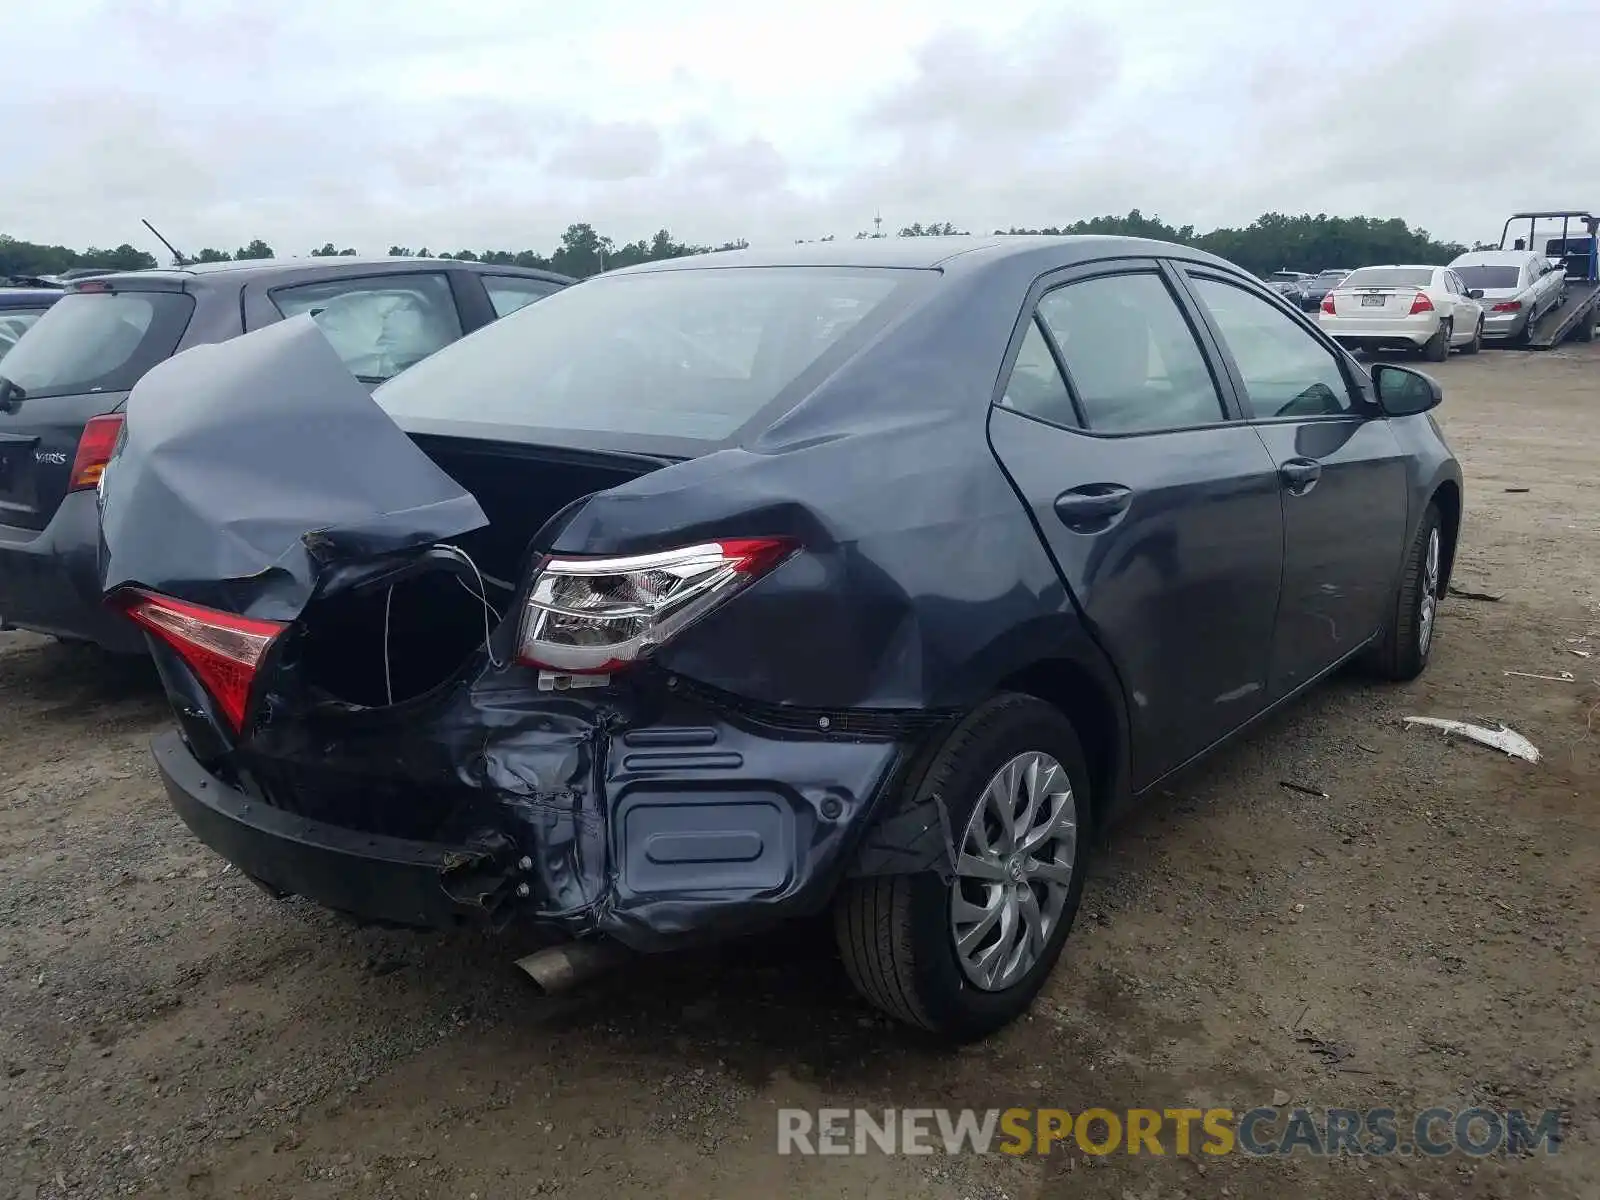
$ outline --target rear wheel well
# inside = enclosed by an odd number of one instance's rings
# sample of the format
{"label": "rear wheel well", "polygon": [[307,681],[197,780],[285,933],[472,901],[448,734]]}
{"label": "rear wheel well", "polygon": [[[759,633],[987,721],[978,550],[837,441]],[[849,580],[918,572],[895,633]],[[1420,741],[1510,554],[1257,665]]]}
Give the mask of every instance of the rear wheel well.
{"label": "rear wheel well", "polygon": [[1111,698],[1091,672],[1069,659],[1040,661],[1000,681],[999,690],[1028,694],[1051,705],[1063,713],[1072,724],[1082,746],[1092,790],[1092,808],[1095,825],[1100,829],[1124,779],[1122,733]]}
{"label": "rear wheel well", "polygon": [[1457,546],[1462,513],[1462,505],[1460,489],[1454,481],[1448,480],[1439,485],[1431,499],[1440,512],[1444,542],[1439,584],[1440,596],[1444,595],[1450,581]]}

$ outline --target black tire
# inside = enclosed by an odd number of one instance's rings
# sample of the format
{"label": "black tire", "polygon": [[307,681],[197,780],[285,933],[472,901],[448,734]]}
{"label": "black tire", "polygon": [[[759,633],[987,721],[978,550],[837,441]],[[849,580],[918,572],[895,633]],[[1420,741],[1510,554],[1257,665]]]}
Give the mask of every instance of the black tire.
{"label": "black tire", "polygon": [[1473,339],[1460,351],[1464,355],[1475,355],[1481,350],[1484,326],[1483,318],[1481,316],[1476,324]]}
{"label": "black tire", "polygon": [[[1380,677],[1397,683],[1416,679],[1427,667],[1436,635],[1439,602],[1442,598],[1443,533],[1441,516],[1436,504],[1430,502],[1420,523],[1407,560],[1405,571],[1385,635],[1369,657],[1369,667]],[[1422,601],[1428,590],[1428,553],[1433,540],[1437,538],[1437,556],[1433,579],[1432,616],[1424,637]]]}
{"label": "black tire", "polygon": [[958,959],[951,922],[952,881],[938,871],[847,880],[834,902],[835,932],[843,963],[855,987],[870,1003],[896,1019],[959,1043],[979,1039],[1005,1026],[1026,1011],[1051,971],[1069,934],[1081,900],[1089,843],[1090,797],[1088,775],[1079,739],[1069,721],[1056,708],[1027,695],[1003,694],[978,707],[957,726],[928,758],[926,770],[907,781],[913,803],[934,806],[941,797],[947,809],[950,835],[958,845],[986,786],[1000,769],[1018,755],[1037,750],[1056,758],[1070,781],[1077,831],[1072,872],[1064,905],[1040,957],[1018,981],[1003,990],[985,991],[969,981]]}
{"label": "black tire", "polygon": [[1450,350],[1450,342],[1453,335],[1453,323],[1447,320],[1441,323],[1437,333],[1423,346],[1423,355],[1426,360],[1432,362],[1442,362],[1447,360]]}

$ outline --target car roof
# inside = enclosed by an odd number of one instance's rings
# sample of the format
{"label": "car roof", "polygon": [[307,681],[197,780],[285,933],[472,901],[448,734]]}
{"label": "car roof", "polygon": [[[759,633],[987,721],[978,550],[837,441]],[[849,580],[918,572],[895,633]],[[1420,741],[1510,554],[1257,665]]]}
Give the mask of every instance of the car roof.
{"label": "car roof", "polygon": [[1519,265],[1532,257],[1542,257],[1533,251],[1510,249],[1491,249],[1487,250],[1468,251],[1457,257],[1450,265],[1454,266],[1467,265],[1491,265],[1496,264]]}
{"label": "car roof", "polygon": [[171,287],[173,281],[225,277],[229,283],[241,283],[288,274],[313,278],[323,275],[338,276],[377,269],[376,273],[414,269],[462,269],[543,279],[568,283],[573,282],[569,277],[548,270],[503,264],[487,264],[462,260],[408,256],[317,256],[302,258],[236,260],[118,273],[115,277],[120,285],[135,286],[141,281],[164,281]]}
{"label": "car roof", "polygon": [[1370,270],[1425,270],[1429,271],[1447,269],[1437,264],[1405,264],[1370,264],[1350,272]]}
{"label": "car roof", "polygon": [[1181,245],[1148,239],[1102,235],[1020,235],[998,234],[867,238],[721,251],[634,265],[607,273],[607,277],[658,272],[743,267],[822,266],[830,267],[936,269],[949,272],[981,268],[1008,261],[1036,260],[1042,271],[1110,257],[1162,255],[1218,264],[1236,272],[1238,268],[1213,255]]}
{"label": "car roof", "polygon": [[52,303],[66,294],[64,290],[51,288],[7,287],[0,287],[0,307],[34,307],[41,302]]}

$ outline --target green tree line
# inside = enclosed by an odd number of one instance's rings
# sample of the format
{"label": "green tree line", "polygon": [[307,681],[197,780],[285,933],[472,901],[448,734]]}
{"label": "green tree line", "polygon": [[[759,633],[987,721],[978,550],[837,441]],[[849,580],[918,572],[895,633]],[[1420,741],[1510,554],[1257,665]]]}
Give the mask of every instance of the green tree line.
{"label": "green tree line", "polygon": [[[1434,240],[1426,230],[1410,227],[1403,219],[1266,213],[1243,228],[1222,228],[1199,234],[1192,225],[1174,226],[1134,209],[1124,216],[1106,215],[1043,228],[994,230],[995,234],[1112,234],[1152,238],[1189,245],[1214,253],[1262,276],[1283,268],[1306,271],[1380,263],[1443,263],[1466,249],[1462,245]],[[445,258],[549,269],[581,279],[612,268],[746,246],[742,240],[711,246],[681,242],[664,228],[651,238],[618,244],[586,222],[570,225],[550,252],[502,249],[434,251],[427,247],[389,246],[389,255]],[[0,234],[0,277],[58,274],[71,268],[150,269],[159,265],[153,256],[126,243],[111,249],[92,247],[80,252],[64,246],[35,244]],[[258,237],[232,251],[207,247],[184,259],[185,263],[275,258],[276,249]],[[950,222],[916,223],[902,227],[894,237],[965,234]],[[352,256],[358,250],[328,242],[308,252],[313,256]],[[892,236],[887,234],[859,232],[855,238]]]}

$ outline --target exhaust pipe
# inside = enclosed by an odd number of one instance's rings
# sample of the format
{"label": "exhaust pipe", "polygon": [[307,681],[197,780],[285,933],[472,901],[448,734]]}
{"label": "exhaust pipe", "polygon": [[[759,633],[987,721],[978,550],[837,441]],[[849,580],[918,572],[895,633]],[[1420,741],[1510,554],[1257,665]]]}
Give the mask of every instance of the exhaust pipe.
{"label": "exhaust pipe", "polygon": [[518,960],[516,965],[526,973],[544,995],[553,996],[566,992],[619,966],[633,957],[633,953],[617,943],[604,941],[573,941],[543,948]]}

